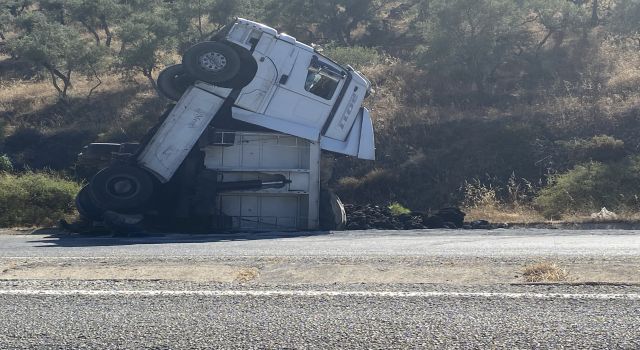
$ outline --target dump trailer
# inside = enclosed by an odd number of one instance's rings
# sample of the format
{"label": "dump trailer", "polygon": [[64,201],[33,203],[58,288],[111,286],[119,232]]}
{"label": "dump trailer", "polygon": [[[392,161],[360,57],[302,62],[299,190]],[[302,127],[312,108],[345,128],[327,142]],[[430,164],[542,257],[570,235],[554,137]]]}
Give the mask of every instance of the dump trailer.
{"label": "dump trailer", "polygon": [[344,215],[336,195],[322,195],[320,186],[321,152],[335,153],[370,160],[375,158],[373,126],[369,111],[361,105],[372,86],[362,74],[348,66],[341,66],[307,45],[262,24],[238,18],[207,41],[196,44],[184,53],[182,63],[166,68],[158,77],[158,89],[169,99],[177,101],[134,151],[114,152],[111,164],[97,173],[78,196],[77,205],[82,216],[98,221],[108,215],[141,215],[166,224],[197,223],[205,228],[239,230],[317,229],[321,226],[322,198],[330,198],[324,206],[332,208],[334,222],[339,224]]}

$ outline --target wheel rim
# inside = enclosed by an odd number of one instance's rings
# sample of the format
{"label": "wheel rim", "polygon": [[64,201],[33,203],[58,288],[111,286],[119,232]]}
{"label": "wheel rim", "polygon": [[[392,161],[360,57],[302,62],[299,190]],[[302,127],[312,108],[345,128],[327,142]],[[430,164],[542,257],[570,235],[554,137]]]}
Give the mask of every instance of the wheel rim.
{"label": "wheel rim", "polygon": [[204,69],[211,72],[217,72],[223,70],[227,65],[227,60],[225,56],[217,52],[209,52],[199,57],[200,66]]}
{"label": "wheel rim", "polygon": [[131,177],[121,176],[113,177],[107,181],[107,191],[111,196],[116,197],[122,199],[132,198],[138,193],[139,187],[138,181]]}

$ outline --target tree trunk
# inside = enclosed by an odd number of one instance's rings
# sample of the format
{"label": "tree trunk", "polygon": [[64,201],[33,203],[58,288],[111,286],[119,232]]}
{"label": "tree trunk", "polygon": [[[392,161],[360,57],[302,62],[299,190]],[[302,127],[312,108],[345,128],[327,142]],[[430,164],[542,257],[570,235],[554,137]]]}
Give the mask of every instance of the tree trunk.
{"label": "tree trunk", "polygon": [[202,10],[202,6],[201,1],[198,1],[198,30],[200,38],[200,41],[204,39],[203,25],[202,16],[203,18]]}
{"label": "tree trunk", "polygon": [[143,68],[142,71],[143,75],[147,78],[153,88],[158,94],[159,96],[163,96],[162,95],[159,90],[155,79],[154,79],[152,74],[153,68]]}
{"label": "tree trunk", "polygon": [[598,8],[599,10],[599,1],[597,0],[592,0],[592,14],[591,23],[594,27],[598,25],[599,23]]}
{"label": "tree trunk", "polygon": [[51,77],[52,83],[54,87],[58,92],[59,95],[62,95],[62,90],[59,86],[57,82],[57,80],[56,76],[52,70],[48,69],[51,75]]}
{"label": "tree trunk", "polygon": [[550,29],[549,31],[539,44],[537,46],[536,51],[538,51],[546,44],[549,39],[555,32],[555,30],[554,29]]}
{"label": "tree trunk", "polygon": [[98,33],[97,33],[95,29],[88,25],[85,21],[81,21],[81,22],[86,29],[92,34],[95,40],[97,45],[100,45],[100,37]]}
{"label": "tree trunk", "polygon": [[100,86],[101,86],[103,82],[102,81],[99,76],[96,70],[92,67],[92,69],[91,69],[94,76],[97,79],[98,83],[99,84],[97,84],[91,88],[88,94],[87,98],[90,98],[95,90]]}
{"label": "tree trunk", "polygon": [[102,15],[100,19],[103,26],[106,37],[105,42],[106,47],[111,47],[112,39],[113,39],[113,35],[108,24],[104,15]]}
{"label": "tree trunk", "polygon": [[64,85],[62,97],[65,98],[67,97],[67,93],[68,89],[71,85],[70,83],[71,79],[71,74],[72,74],[71,70],[68,70],[66,75],[66,79],[64,80],[65,84]]}
{"label": "tree trunk", "polygon": [[[61,72],[50,64],[47,63],[43,66],[51,73],[52,83],[54,87],[58,92],[61,98],[64,99],[67,97],[67,92],[71,84],[71,70],[68,70],[66,75]],[[63,85],[61,88],[58,82],[58,79],[62,81]]]}

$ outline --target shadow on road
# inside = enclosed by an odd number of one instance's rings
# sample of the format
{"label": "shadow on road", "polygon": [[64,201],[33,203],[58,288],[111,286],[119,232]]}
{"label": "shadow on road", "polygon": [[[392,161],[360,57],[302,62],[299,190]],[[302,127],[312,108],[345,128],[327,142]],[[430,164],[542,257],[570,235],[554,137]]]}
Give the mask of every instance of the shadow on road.
{"label": "shadow on road", "polygon": [[31,243],[38,244],[36,247],[81,247],[114,246],[157,244],[188,243],[203,243],[281,239],[306,237],[326,235],[330,233],[329,231],[285,232],[230,233],[198,234],[156,233],[114,234],[109,233],[99,234],[79,234],[69,233],[62,231],[56,231],[49,229],[35,230],[32,234],[48,235],[41,239],[30,241]]}

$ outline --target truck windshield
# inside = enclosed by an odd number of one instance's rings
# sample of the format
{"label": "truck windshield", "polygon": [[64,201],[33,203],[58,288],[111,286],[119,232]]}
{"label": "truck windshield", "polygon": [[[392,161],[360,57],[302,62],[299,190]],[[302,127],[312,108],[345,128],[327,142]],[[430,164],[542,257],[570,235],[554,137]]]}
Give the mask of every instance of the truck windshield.
{"label": "truck windshield", "polygon": [[338,76],[333,72],[318,66],[312,64],[309,68],[307,77],[305,83],[305,90],[326,100],[331,100],[337,88],[342,77]]}

